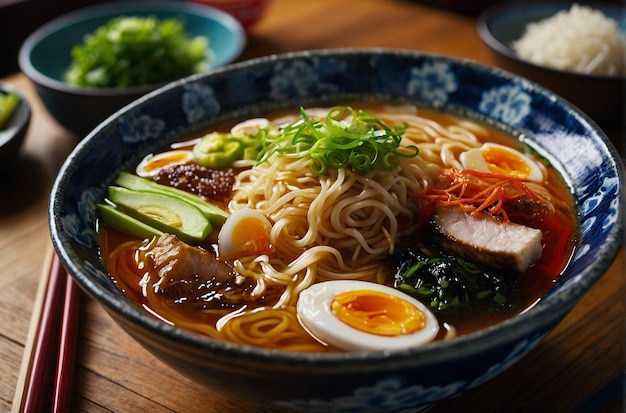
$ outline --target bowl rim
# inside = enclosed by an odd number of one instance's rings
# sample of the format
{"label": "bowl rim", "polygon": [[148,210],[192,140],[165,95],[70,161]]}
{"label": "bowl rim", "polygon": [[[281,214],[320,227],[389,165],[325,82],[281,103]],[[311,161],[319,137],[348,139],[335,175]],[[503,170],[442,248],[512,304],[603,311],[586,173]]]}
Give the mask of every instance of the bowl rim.
{"label": "bowl rim", "polygon": [[[122,88],[87,88],[72,86],[62,81],[50,77],[36,69],[32,63],[30,57],[32,49],[50,34],[72,23],[86,19],[96,18],[102,15],[119,15],[131,11],[157,11],[190,14],[205,18],[225,27],[235,35],[236,45],[220,66],[233,62],[242,54],[247,42],[247,35],[241,23],[231,15],[212,6],[182,1],[154,0],[112,0],[106,2],[80,8],[62,15],[44,24],[29,35],[21,45],[18,55],[18,63],[22,72],[37,84],[45,88],[70,95],[93,96],[136,96],[145,94],[168,83],[166,82]],[[209,70],[213,70],[219,66],[213,66]]]}
{"label": "bowl rim", "polygon": [[[520,64],[525,65],[534,69],[544,71],[555,76],[566,76],[583,79],[591,79],[602,82],[619,83],[626,81],[626,74],[621,76],[614,76],[594,74],[588,74],[567,70],[561,70],[548,66],[541,65],[522,58],[517,55],[510,46],[506,44],[499,38],[495,36],[491,29],[491,23],[499,17],[515,13],[524,15],[540,9],[553,9],[557,11],[569,9],[574,3],[562,0],[558,1],[549,1],[533,0],[529,2],[521,2],[518,0],[510,0],[506,2],[493,4],[481,12],[476,21],[476,28],[480,38],[489,48],[507,58]],[[588,6],[601,11],[611,10],[615,12],[624,12],[624,9],[617,5],[605,2],[591,3],[587,0],[583,0],[575,3],[584,6]]]}
{"label": "bowl rim", "polygon": [[[54,222],[55,210],[60,203],[57,195],[67,184],[66,173],[75,157],[85,150],[101,131],[112,126],[114,118],[141,105],[148,100],[201,78],[226,76],[230,73],[245,70],[250,66],[268,64],[284,59],[321,55],[368,54],[380,56],[381,53],[442,58],[465,65],[473,70],[488,71],[500,77],[521,78],[517,75],[467,59],[419,51],[382,48],[347,48],[300,51],[260,57],[218,68],[211,72],[175,81],[138,99],[113,115],[99,125],[80,142],[61,168],[52,189],[52,197],[49,206],[49,225],[53,243],[61,261],[73,278],[110,312],[121,318],[124,323],[150,330],[152,334],[169,338],[191,346],[199,352],[206,352],[219,356],[234,355],[236,360],[243,365],[250,363],[272,363],[273,367],[288,369],[305,368],[309,371],[324,372],[339,372],[349,365],[352,372],[378,370],[382,365],[386,369],[411,367],[411,363],[446,361],[462,358],[508,342],[511,336],[521,338],[531,333],[538,324],[545,325],[547,320],[560,321],[553,310],[555,305],[571,308],[605,272],[593,275],[592,266],[575,275],[567,287],[567,292],[576,299],[561,299],[564,292],[558,291],[549,302],[542,300],[529,311],[482,330],[447,341],[434,342],[422,347],[390,351],[360,351],[340,353],[301,353],[266,349],[220,341],[171,326],[159,321],[129,302],[111,299],[106,293],[94,287],[95,283],[83,275],[66,251]],[[609,267],[622,247],[622,235],[624,194],[622,190],[623,170],[616,150],[597,125],[572,105],[541,86],[537,85],[538,90],[571,109],[581,119],[594,129],[619,165],[618,170],[620,188],[618,218],[614,228],[608,235],[608,240],[598,253],[600,259],[593,264]],[[354,363],[363,360],[369,362],[364,364]]]}
{"label": "bowl rim", "polygon": [[[32,109],[30,103],[24,93],[15,86],[6,82],[0,81],[0,92],[7,93],[13,93],[20,97],[20,108],[16,108],[16,112],[21,109],[21,116],[17,119],[13,119],[17,113],[12,114],[7,124],[12,125],[17,127],[12,131],[10,133],[5,131],[6,125],[0,129],[0,150],[7,146],[19,136],[22,140],[24,137],[24,133],[29,125],[32,114]],[[9,135],[7,138],[2,138],[5,133]]]}

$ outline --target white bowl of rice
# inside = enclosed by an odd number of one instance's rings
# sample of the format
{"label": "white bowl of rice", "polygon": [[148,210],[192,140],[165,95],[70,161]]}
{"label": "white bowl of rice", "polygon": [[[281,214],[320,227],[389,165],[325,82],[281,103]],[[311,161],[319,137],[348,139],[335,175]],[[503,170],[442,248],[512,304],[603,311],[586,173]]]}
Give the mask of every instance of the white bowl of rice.
{"label": "white bowl of rice", "polygon": [[543,2],[539,3],[508,3],[494,6],[484,11],[479,17],[477,25],[479,34],[485,43],[492,49],[498,65],[536,82],[550,89],[576,105],[594,120],[606,128],[618,128],[623,120],[626,72],[626,21],[623,5],[604,3],[594,3]]}

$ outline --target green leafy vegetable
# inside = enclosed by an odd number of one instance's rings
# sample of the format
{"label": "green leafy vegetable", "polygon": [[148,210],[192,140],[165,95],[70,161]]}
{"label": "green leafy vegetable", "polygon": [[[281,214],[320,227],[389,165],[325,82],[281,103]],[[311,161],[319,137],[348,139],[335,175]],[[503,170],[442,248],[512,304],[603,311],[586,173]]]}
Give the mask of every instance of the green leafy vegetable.
{"label": "green leafy vegetable", "polygon": [[337,169],[348,167],[360,174],[365,174],[375,168],[379,168],[391,170],[397,168],[401,157],[411,158],[418,155],[418,148],[414,146],[400,147],[402,135],[406,129],[405,125],[389,127],[374,115],[361,110],[357,111],[345,106],[338,106],[330,109],[325,118],[313,119],[301,108],[301,118],[291,123],[277,136],[270,134],[266,136],[267,141],[258,155],[261,162],[265,161],[275,153],[289,157],[310,157],[313,162],[311,169],[316,173],[322,174],[329,168]]}
{"label": "green leafy vegetable", "polygon": [[429,304],[434,311],[454,311],[463,308],[472,308],[490,311],[500,311],[504,309],[512,309],[515,305],[513,296],[520,276],[516,273],[498,273],[487,271],[473,263],[436,251],[428,247],[422,247],[415,251],[409,249],[398,252],[393,258],[396,262],[395,287]]}
{"label": "green leafy vegetable", "polygon": [[208,38],[201,36],[190,38],[186,35],[182,23],[176,19],[168,19],[160,20],[155,17],[142,17],[125,16],[112,19],[85,37],[83,42],[72,49],[72,63],[66,74],[66,81],[71,85],[85,87],[105,87],[120,88],[160,83],[173,80],[199,72],[208,68],[211,52]]}

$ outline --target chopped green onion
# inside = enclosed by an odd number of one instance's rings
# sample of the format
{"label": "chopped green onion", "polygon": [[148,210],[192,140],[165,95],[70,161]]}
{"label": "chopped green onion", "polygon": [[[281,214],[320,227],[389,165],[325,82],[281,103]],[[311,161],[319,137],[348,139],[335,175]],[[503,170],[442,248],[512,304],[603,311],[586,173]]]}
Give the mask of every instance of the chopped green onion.
{"label": "chopped green onion", "polygon": [[497,304],[501,306],[504,306],[507,302],[507,298],[503,295],[499,293],[496,293],[493,298],[493,301]]}
{"label": "chopped green onion", "polygon": [[400,147],[402,136],[406,129],[406,125],[389,127],[373,115],[362,110],[356,111],[348,106],[338,106],[330,109],[325,118],[313,119],[301,107],[301,118],[286,126],[279,136],[267,136],[268,140],[258,157],[260,162],[267,161],[274,153],[283,156],[300,158],[307,157],[312,160],[311,170],[318,174],[323,174],[328,168],[339,169],[348,167],[357,173],[364,175],[376,168],[392,170],[398,167],[401,158],[409,158],[416,157],[420,150],[415,146]]}
{"label": "chopped green onion", "polygon": [[413,265],[409,268],[405,274],[404,278],[410,278],[414,276],[423,266],[427,265],[427,263],[423,261],[418,261]]}
{"label": "chopped green onion", "polygon": [[421,287],[419,288],[418,289],[418,293],[425,296],[430,296],[434,293],[433,292],[431,289],[425,287]]}
{"label": "chopped green onion", "polygon": [[419,290],[410,285],[405,283],[402,284],[397,287],[407,292],[415,293]]}
{"label": "chopped green onion", "polygon": [[476,293],[475,297],[479,300],[481,300],[485,298],[491,294],[491,290],[486,290]]}
{"label": "chopped green onion", "polygon": [[209,39],[205,36],[196,36],[192,37],[185,32],[184,22],[176,18],[159,19],[155,16],[121,16],[109,20],[84,37],[82,43],[75,45],[71,51],[72,62],[65,75],[66,82],[73,86],[121,88],[166,82],[207,70],[213,58],[213,52],[209,47]]}

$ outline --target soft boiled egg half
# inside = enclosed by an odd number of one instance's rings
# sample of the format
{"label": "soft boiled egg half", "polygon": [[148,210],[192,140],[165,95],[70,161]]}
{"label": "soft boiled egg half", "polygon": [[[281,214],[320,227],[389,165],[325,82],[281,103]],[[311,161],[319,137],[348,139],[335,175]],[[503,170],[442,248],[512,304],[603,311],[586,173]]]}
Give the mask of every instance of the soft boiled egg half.
{"label": "soft boiled egg half", "polygon": [[403,349],[423,345],[433,340],[439,331],[439,324],[432,312],[421,302],[393,288],[372,282],[352,280],[334,280],[314,284],[300,293],[297,304],[298,317],[305,328],[319,340],[329,345],[348,351],[374,351]]}
{"label": "soft boiled egg half", "polygon": [[164,152],[155,155],[151,154],[147,155],[138,165],[136,170],[137,175],[144,177],[150,177],[155,175],[162,169],[170,165],[181,164],[188,163],[194,159],[192,151],[187,150],[172,150]]}
{"label": "soft boiled egg half", "polygon": [[231,135],[236,136],[240,136],[253,135],[257,134],[260,129],[267,128],[270,123],[268,119],[264,118],[252,118],[239,123],[232,128],[231,129]]}
{"label": "soft boiled egg half", "polygon": [[264,254],[271,250],[270,233],[272,226],[269,220],[258,210],[247,208],[244,208],[233,211],[225,221],[218,235],[218,253],[220,257],[227,258],[236,258],[242,256],[246,256]]}
{"label": "soft boiled egg half", "polygon": [[535,161],[528,156],[515,149],[502,145],[494,143],[484,143],[481,147],[472,149],[468,151],[461,153],[459,158],[461,163],[465,169],[494,174],[507,177],[521,179],[538,182],[542,182],[544,178],[543,168]]}

